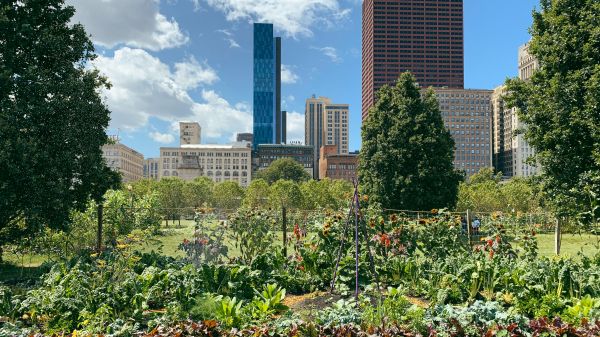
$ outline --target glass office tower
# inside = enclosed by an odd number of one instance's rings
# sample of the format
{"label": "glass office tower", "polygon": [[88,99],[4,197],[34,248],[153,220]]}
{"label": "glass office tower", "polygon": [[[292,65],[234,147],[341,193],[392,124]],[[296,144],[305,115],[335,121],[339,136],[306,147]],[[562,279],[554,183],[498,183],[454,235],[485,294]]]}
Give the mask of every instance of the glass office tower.
{"label": "glass office tower", "polygon": [[284,126],[281,110],[281,41],[279,37],[275,38],[273,35],[273,24],[254,23],[254,41],[253,96],[253,138],[254,136],[253,148],[256,149],[259,144],[277,144],[285,142],[285,124]]}

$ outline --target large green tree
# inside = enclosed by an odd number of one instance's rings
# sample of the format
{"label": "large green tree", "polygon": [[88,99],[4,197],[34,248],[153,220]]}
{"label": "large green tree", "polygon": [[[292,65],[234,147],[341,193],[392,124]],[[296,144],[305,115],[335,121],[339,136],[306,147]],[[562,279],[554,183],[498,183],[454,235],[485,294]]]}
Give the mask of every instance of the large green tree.
{"label": "large green tree", "polygon": [[311,178],[309,173],[304,168],[301,164],[294,160],[289,158],[282,158],[274,161],[265,169],[257,173],[257,178],[265,180],[267,183],[272,184],[279,180],[291,180],[297,182],[301,182],[309,180]]}
{"label": "large green tree", "polygon": [[99,200],[115,178],[102,159],[101,147],[108,141],[105,132],[109,122],[109,111],[101,99],[100,90],[109,86],[108,81],[87,66],[95,57],[93,45],[82,25],[69,23],[75,10],[60,0],[3,0],[0,5],[0,246],[35,232],[45,227],[63,229],[68,227],[70,210],[85,208],[90,197]]}
{"label": "large green tree", "polygon": [[509,105],[518,108],[520,117],[528,126],[525,136],[537,152],[536,158],[543,168],[541,175],[544,191],[559,213],[565,215],[588,212],[600,199],[600,0],[542,0],[540,10],[533,13],[532,38],[528,51],[538,60],[539,68],[527,82],[516,79],[507,80],[508,92],[506,99]]}
{"label": "large green tree", "polygon": [[383,208],[409,210],[424,210],[445,207],[453,207],[456,203],[459,183],[462,179],[462,174],[453,168],[454,142],[449,132],[445,127],[434,92],[430,89],[423,94],[410,73],[404,73],[399,78],[395,86],[384,86],[378,92],[378,98],[374,106],[369,110],[369,114],[362,127],[362,147],[359,163],[359,177],[362,188],[372,201],[380,203]]}
{"label": "large green tree", "polygon": [[244,198],[244,190],[237,182],[233,181],[225,181],[215,185],[213,189],[213,194],[214,206],[222,210],[235,210],[241,205]]}
{"label": "large green tree", "polygon": [[243,202],[243,206],[249,208],[254,208],[264,206],[266,205],[268,200],[269,194],[269,186],[267,182],[262,179],[253,179],[250,184],[246,190],[245,196]]}

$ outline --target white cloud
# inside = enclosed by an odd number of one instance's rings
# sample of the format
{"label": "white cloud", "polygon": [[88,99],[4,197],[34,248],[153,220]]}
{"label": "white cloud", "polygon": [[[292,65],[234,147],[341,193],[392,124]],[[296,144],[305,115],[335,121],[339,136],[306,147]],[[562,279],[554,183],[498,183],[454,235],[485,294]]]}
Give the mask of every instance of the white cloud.
{"label": "white cloud", "polygon": [[297,82],[299,78],[299,76],[292,71],[291,66],[286,65],[282,64],[281,67],[281,82],[285,84],[293,84]]}
{"label": "white cloud", "polygon": [[155,141],[162,144],[167,144],[171,143],[175,141],[175,137],[171,134],[164,134],[156,131],[148,133],[150,134],[148,135]]}
{"label": "white cloud", "polygon": [[224,40],[229,43],[230,48],[241,48],[241,46],[234,40],[233,35],[231,32],[225,29],[217,30],[217,32],[219,32],[225,35]]}
{"label": "white cloud", "polygon": [[246,20],[250,22],[269,22],[274,24],[276,29],[291,37],[306,36],[312,36],[313,34],[311,27],[316,26],[322,26],[329,27],[349,16],[350,9],[340,6],[341,0],[206,0],[209,5],[225,13],[227,20],[231,21],[242,20]]}
{"label": "white cloud", "polygon": [[321,52],[326,56],[330,58],[331,61],[335,63],[339,63],[343,61],[342,60],[338,55],[337,50],[333,47],[328,46],[326,47],[320,47],[322,48],[315,47],[311,47],[311,49],[317,50]]}
{"label": "white cloud", "polygon": [[187,43],[189,39],[180,29],[178,23],[173,19],[167,18],[159,12],[159,0],[67,0],[67,4],[73,5],[77,9],[72,21],[82,23],[85,27],[87,33],[91,34],[94,42],[108,48],[113,48],[121,44],[155,51],[180,46]]}
{"label": "white cloud", "polygon": [[187,61],[181,62],[175,64],[175,70],[174,79],[176,83],[186,89],[192,89],[197,87],[201,84],[212,84],[219,79],[217,73],[209,66],[205,62],[204,65],[200,65],[192,56]]}
{"label": "white cloud", "polygon": [[210,139],[215,139],[238,132],[251,132],[252,128],[252,112],[247,104],[243,103],[239,103],[233,106],[227,101],[212,90],[202,90],[203,103],[195,104],[192,109],[194,119],[200,122],[203,131],[203,135]]}
{"label": "white cloud", "polygon": [[200,0],[191,0],[192,3],[194,7],[194,12],[196,12],[200,10],[201,8],[200,4]]}
{"label": "white cloud", "polygon": [[245,132],[251,130],[252,115],[247,104],[243,103],[232,105],[213,91],[202,89],[201,100],[196,102],[190,95],[188,90],[212,83],[219,77],[207,64],[201,65],[192,58],[178,63],[172,68],[144,50],[125,47],[115,51],[114,57],[99,56],[93,64],[106,76],[113,85],[111,89],[105,92],[107,103],[112,113],[111,128],[129,130],[135,130],[148,125],[151,116],[168,122],[177,122],[183,120],[199,121],[203,131],[203,139],[216,140],[223,137],[227,137],[237,132]]}
{"label": "white cloud", "polygon": [[304,143],[305,139],[305,115],[294,111],[292,112],[287,112],[287,139],[288,143],[291,141],[299,141]]}

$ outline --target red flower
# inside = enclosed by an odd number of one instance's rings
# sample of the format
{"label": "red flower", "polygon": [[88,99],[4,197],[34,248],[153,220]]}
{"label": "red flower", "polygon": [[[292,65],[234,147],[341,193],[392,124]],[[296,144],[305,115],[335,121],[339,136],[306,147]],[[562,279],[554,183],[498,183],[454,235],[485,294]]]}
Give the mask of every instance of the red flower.
{"label": "red flower", "polygon": [[391,243],[390,239],[388,235],[384,233],[379,237],[380,241],[380,245],[381,244],[386,247],[389,247]]}
{"label": "red flower", "polygon": [[301,239],[302,234],[299,227],[298,223],[296,223],[294,227],[294,232],[293,230],[295,237],[296,235],[296,239],[299,240]]}

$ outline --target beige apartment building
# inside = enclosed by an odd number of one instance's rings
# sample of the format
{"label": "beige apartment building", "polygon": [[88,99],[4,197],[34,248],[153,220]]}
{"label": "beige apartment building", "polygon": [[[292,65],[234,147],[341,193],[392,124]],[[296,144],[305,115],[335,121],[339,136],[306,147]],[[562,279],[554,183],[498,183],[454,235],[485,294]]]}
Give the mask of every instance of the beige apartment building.
{"label": "beige apartment building", "polygon": [[144,160],[143,173],[143,178],[146,179],[158,180],[159,174],[159,170],[160,162],[159,158],[148,158]]}
{"label": "beige apartment building", "polygon": [[[502,172],[505,178],[516,177],[526,177],[533,176],[539,173],[540,169],[539,165],[531,165],[529,158],[535,155],[535,150],[529,144],[525,138],[523,132],[527,126],[520,120],[516,109],[506,107],[503,97],[506,93],[506,86],[500,86],[494,90],[492,100],[493,122],[494,165],[497,170]],[[528,53],[528,44],[519,47],[519,78],[526,81],[530,79],[534,71],[538,68],[538,61]]]}
{"label": "beige apartment building", "polygon": [[330,99],[326,97],[318,97],[314,96],[306,100],[305,113],[305,144],[313,147],[314,151],[313,159],[313,177],[319,180],[319,163],[320,153],[319,149],[323,146],[335,145],[337,154],[348,154],[349,150],[349,104],[333,104]]}
{"label": "beige apartment building", "polygon": [[201,128],[198,122],[180,122],[180,145],[189,144],[187,145],[194,144],[200,144],[201,140]]}
{"label": "beige apartment building", "polygon": [[118,137],[110,137],[114,143],[105,145],[102,147],[103,157],[110,168],[121,173],[123,183],[133,182],[142,179],[143,177],[144,156],[140,153],[121,143]]}
{"label": "beige apartment building", "polygon": [[225,181],[234,181],[245,187],[248,186],[251,180],[251,144],[248,142],[238,142],[228,145],[198,144],[183,144],[179,147],[160,147],[160,158],[159,179],[166,177],[177,177],[189,181],[202,176],[207,177],[217,183]]}
{"label": "beige apartment building", "polygon": [[492,94],[492,90],[434,88],[437,97],[444,122],[454,138],[455,144],[455,155],[454,164],[457,169],[464,171],[467,177],[476,173],[482,168],[492,166],[492,137],[491,106],[490,102]]}

